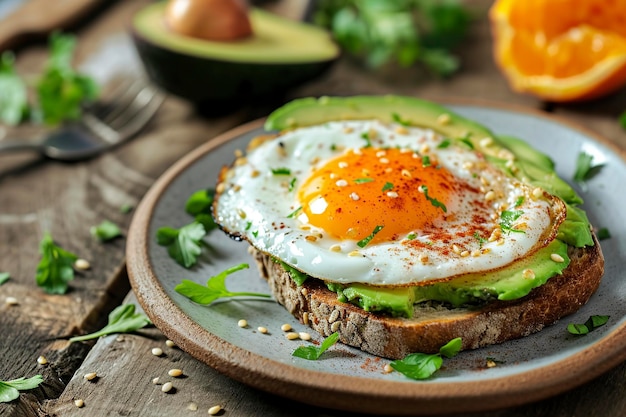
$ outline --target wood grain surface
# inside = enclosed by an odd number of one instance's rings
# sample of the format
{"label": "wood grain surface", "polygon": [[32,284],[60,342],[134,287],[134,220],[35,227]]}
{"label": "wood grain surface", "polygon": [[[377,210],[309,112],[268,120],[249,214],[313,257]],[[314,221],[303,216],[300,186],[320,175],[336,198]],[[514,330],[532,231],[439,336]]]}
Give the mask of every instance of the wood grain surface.
{"label": "wood grain surface", "polygon": [[[163,335],[155,328],[141,330],[134,334],[108,336],[97,341],[69,344],[65,337],[93,331],[105,325],[108,313],[123,302],[134,302],[125,270],[125,238],[102,244],[91,238],[89,228],[107,218],[127,230],[133,213],[121,214],[120,207],[126,204],[135,206],[158,176],[183,155],[222,132],[268,113],[276,103],[240,109],[226,116],[212,118],[200,117],[188,103],[169,96],[158,115],[134,141],[92,160],[70,164],[45,160],[29,155],[0,156],[0,271],[10,272],[12,278],[0,288],[0,381],[41,373],[45,380],[40,388],[21,393],[19,400],[0,404],[1,416],[150,416],[206,415],[209,407],[220,404],[223,416],[348,416],[352,414],[309,406],[253,389],[229,379],[176,348],[165,347]],[[313,95],[381,94],[394,93],[438,99],[469,97],[547,110],[601,134],[622,150],[626,148],[626,132],[619,127],[617,117],[626,107],[626,90],[594,102],[567,106],[549,104],[511,92],[492,60],[490,33],[485,14],[490,0],[468,2],[478,16],[460,52],[463,68],[449,80],[428,78],[413,69],[389,69],[372,74],[344,57],[327,75],[290,93],[290,97]],[[600,377],[559,396],[520,407],[480,414],[489,417],[517,417],[626,416],[626,364],[622,364]],[[92,263],[89,270],[78,273],[66,295],[45,295],[34,281],[40,239],[47,230],[60,245]],[[109,4],[79,30],[78,62],[85,61],[110,39],[125,39],[131,15],[149,0],[128,0]],[[20,51],[17,62],[19,72],[32,73],[42,66],[46,58],[46,44],[35,43]],[[175,391],[166,394],[151,381],[156,377],[174,382]],[[168,369],[183,368],[185,377],[175,379],[167,376]],[[151,347],[163,347],[164,357],[150,355]],[[100,376],[91,383],[82,377],[91,371]],[[20,302],[12,307],[3,302],[10,295]],[[6,135],[26,134],[28,130],[7,130]],[[38,365],[37,356],[46,356],[49,365]],[[85,406],[78,409],[72,401],[83,398]],[[198,411],[188,409],[193,402]]]}

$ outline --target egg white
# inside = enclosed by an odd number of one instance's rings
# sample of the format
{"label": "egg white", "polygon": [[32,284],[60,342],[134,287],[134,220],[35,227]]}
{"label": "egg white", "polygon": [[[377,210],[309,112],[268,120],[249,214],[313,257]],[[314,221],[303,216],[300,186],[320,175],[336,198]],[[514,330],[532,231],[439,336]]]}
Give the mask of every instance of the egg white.
{"label": "egg white", "polygon": [[[360,282],[375,285],[407,285],[452,278],[459,275],[501,268],[544,245],[555,236],[558,225],[564,216],[565,208],[562,202],[553,196],[538,195],[536,189],[509,176],[484,161],[481,156],[461,143],[444,148],[437,148],[445,138],[431,130],[401,127],[395,123],[385,124],[375,120],[333,122],[294,130],[255,146],[223,173],[217,188],[215,214],[216,222],[228,233],[242,237],[259,250],[270,255],[311,276],[333,282],[344,283]],[[314,170],[344,152],[350,152],[368,145],[361,134],[372,131],[378,132],[369,144],[379,148],[396,147],[418,151],[426,145],[439,164],[460,180],[482,191],[479,196],[458,195],[450,204],[438,227],[448,232],[463,231],[472,220],[472,198],[483,198],[490,189],[503,196],[489,203],[494,211],[488,229],[500,229],[498,214],[504,207],[524,212],[514,223],[525,226],[523,232],[503,233],[500,239],[482,240],[467,236],[453,241],[440,241],[435,234],[415,230],[398,240],[369,244],[361,249],[355,240],[335,239],[323,230],[309,225],[306,216],[297,210],[302,204],[296,200],[296,190]],[[409,238],[426,243],[418,248],[408,243]],[[290,175],[276,174],[278,168]]]}

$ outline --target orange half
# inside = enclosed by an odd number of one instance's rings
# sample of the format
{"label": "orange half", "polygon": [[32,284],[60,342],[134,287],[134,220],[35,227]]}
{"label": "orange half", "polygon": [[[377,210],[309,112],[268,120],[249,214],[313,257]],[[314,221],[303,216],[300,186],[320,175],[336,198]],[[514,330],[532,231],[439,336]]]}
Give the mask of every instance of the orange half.
{"label": "orange half", "polygon": [[626,84],[626,0],[497,0],[489,11],[494,41],[494,54],[496,62],[505,75],[514,90],[533,94],[545,100],[565,102],[592,99],[612,92]]}

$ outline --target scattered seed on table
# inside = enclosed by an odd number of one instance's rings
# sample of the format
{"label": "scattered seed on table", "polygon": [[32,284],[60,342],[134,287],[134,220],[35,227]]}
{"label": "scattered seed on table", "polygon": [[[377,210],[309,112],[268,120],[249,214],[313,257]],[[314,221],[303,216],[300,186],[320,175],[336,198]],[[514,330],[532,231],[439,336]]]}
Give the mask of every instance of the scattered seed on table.
{"label": "scattered seed on table", "polygon": [[304,332],[300,332],[299,334],[299,338],[305,341],[311,340],[311,335],[308,333]]}
{"label": "scattered seed on table", "polygon": [[156,377],[152,379],[152,383],[156,385],[159,383],[159,377]]}
{"label": "scattered seed on table", "polygon": [[281,330],[287,332],[291,330],[292,330],[292,326],[291,325],[286,323],[281,326]]}
{"label": "scattered seed on table", "polygon": [[390,373],[394,370],[393,369],[390,365],[391,364],[386,364],[383,369],[385,373]]}
{"label": "scattered seed on table", "polygon": [[170,340],[166,340],[165,342],[166,346],[171,347],[175,347],[175,343],[174,342]]}
{"label": "scattered seed on table", "polygon": [[5,303],[10,306],[15,306],[19,304],[19,300],[18,302],[17,298],[13,297],[9,296],[11,297],[6,297],[5,302]]}
{"label": "scattered seed on table", "polygon": [[84,379],[88,381],[91,381],[98,377],[96,372],[92,372],[84,375]]}
{"label": "scattered seed on table", "polygon": [[209,408],[208,413],[210,415],[215,415],[219,413],[222,409],[223,408],[219,405],[215,405],[217,406],[211,406],[213,407]]}
{"label": "scattered seed on table", "polygon": [[155,356],[162,356],[163,354],[163,350],[161,348],[155,347],[156,348],[152,348],[151,353]]}
{"label": "scattered seed on table", "polygon": [[290,340],[294,340],[299,338],[299,334],[295,332],[290,332],[285,334],[286,338]]}
{"label": "scattered seed on table", "polygon": [[87,260],[79,258],[79,259],[76,260],[74,264],[75,269],[80,270],[87,270],[90,268],[90,264]]}
{"label": "scattered seed on table", "polygon": [[49,364],[48,363],[48,359],[43,356],[39,356],[37,359],[38,364],[43,365]]}
{"label": "scattered seed on table", "polygon": [[197,411],[198,407],[198,405],[197,404],[192,402],[193,403],[190,403],[187,407],[187,409],[193,411]]}
{"label": "scattered seed on table", "polygon": [[242,319],[238,321],[238,326],[242,328],[248,327],[247,326],[248,324],[246,320],[244,319]]}
{"label": "scattered seed on table", "polygon": [[259,333],[266,334],[268,332],[267,328],[262,326],[259,326],[257,329]]}
{"label": "scattered seed on table", "polygon": [[81,408],[84,406],[84,400],[80,399],[76,399],[75,401],[74,399],[74,403],[76,407]]}
{"label": "scattered seed on table", "polygon": [[172,369],[168,371],[168,375],[174,377],[179,377],[183,375],[183,371],[180,369]]}
{"label": "scattered seed on table", "polygon": [[170,382],[165,382],[161,388],[162,392],[166,393],[171,391],[173,388],[173,384]]}

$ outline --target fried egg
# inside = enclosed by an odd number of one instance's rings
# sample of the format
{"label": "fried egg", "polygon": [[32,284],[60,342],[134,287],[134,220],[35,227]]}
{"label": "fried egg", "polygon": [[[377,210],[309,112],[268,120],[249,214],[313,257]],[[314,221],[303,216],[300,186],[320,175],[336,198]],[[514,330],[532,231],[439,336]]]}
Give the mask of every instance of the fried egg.
{"label": "fried egg", "polygon": [[[292,130],[271,138],[259,138],[251,143],[246,155],[239,156],[231,167],[223,168],[216,190],[215,221],[229,234],[246,240],[257,249],[311,276],[335,283],[364,283],[372,285],[419,285],[453,278],[465,274],[499,269],[543,247],[556,237],[558,226],[565,219],[566,207],[560,199],[518,180],[504,172],[474,148],[469,140],[447,138],[431,130],[372,120],[334,122]],[[513,167],[505,160],[500,166]],[[488,140],[484,146],[497,146]],[[513,154],[503,152],[512,161]]]}

